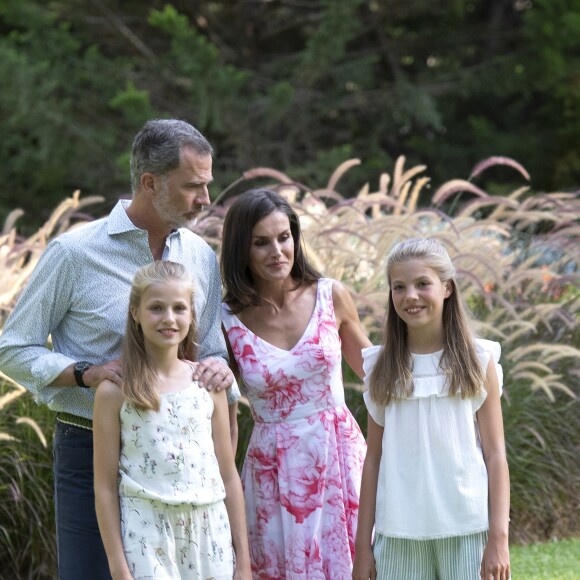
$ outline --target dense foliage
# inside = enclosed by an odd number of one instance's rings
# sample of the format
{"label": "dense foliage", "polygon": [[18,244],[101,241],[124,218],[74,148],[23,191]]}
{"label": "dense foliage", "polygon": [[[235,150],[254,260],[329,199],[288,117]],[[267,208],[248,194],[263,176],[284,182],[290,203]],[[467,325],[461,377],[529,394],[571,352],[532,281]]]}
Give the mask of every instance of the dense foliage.
{"label": "dense foliage", "polygon": [[[427,162],[436,185],[456,175],[466,175],[475,159],[500,153],[522,161],[531,172],[537,190],[551,191],[576,187],[580,178],[580,159],[577,144],[580,133],[580,14],[576,0],[457,0],[450,2],[355,0],[215,0],[211,2],[111,0],[0,0],[0,77],[5,80],[0,96],[0,163],[4,173],[0,189],[0,220],[17,205],[27,210],[20,227],[38,228],[65,194],[80,187],[84,195],[103,195],[111,202],[128,191],[127,155],[132,137],[145,120],[154,115],[184,117],[199,127],[216,146],[215,193],[253,166],[281,167],[295,180],[317,186],[341,162],[355,155],[364,161],[345,176],[343,194],[351,198],[360,183],[368,180],[402,154],[412,163]],[[493,180],[505,184],[510,175],[497,169]]]}

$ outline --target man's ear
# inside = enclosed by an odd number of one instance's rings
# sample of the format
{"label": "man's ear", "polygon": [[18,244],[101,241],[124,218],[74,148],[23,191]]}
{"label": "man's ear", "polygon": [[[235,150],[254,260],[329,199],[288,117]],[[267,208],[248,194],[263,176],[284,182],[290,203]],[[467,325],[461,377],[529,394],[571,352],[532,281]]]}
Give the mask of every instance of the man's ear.
{"label": "man's ear", "polygon": [[154,194],[156,190],[156,186],[155,177],[152,173],[146,172],[141,175],[140,182],[141,190],[150,194]]}

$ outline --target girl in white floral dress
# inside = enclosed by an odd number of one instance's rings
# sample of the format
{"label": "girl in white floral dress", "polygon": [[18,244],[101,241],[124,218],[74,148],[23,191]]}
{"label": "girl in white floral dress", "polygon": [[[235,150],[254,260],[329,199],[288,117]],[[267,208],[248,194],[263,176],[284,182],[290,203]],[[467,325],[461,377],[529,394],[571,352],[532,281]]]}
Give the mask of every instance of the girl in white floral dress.
{"label": "girl in white floral dress", "polygon": [[235,465],[229,434],[228,410],[225,391],[208,393],[191,380],[192,368],[185,358],[195,338],[195,317],[193,311],[193,284],[182,265],[166,261],[152,263],[137,272],[132,286],[123,355],[123,388],[108,380],[98,385],[94,413],[94,461],[97,516],[113,579],[246,579],[251,578],[242,487]]}

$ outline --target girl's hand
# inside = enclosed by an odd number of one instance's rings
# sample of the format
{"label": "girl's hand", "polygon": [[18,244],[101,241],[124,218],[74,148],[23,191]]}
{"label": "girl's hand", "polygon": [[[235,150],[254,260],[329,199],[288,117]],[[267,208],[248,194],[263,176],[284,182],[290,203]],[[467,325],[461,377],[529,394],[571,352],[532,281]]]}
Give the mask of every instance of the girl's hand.
{"label": "girl's hand", "polygon": [[371,546],[363,549],[359,548],[356,549],[352,575],[352,580],[376,580],[376,566]]}
{"label": "girl's hand", "polygon": [[496,542],[489,539],[483,555],[480,574],[482,580],[510,580],[510,568],[509,549],[507,540]]}

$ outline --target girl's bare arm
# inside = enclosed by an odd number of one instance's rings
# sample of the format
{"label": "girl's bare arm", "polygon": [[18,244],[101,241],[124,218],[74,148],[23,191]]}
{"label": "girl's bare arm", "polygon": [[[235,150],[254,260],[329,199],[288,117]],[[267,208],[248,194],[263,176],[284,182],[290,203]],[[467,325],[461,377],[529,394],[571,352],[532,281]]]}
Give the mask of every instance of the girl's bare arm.
{"label": "girl's bare arm", "polygon": [[481,579],[508,580],[510,576],[510,565],[508,541],[510,494],[509,471],[506,456],[503,422],[498,381],[494,361],[490,359],[486,373],[486,386],[487,396],[485,401],[477,413],[483,453],[488,473],[489,520],[489,533],[488,542],[482,559],[481,572]]}
{"label": "girl's bare arm", "polygon": [[252,580],[251,572],[244,499],[241,483],[235,463],[229,436],[230,431],[228,413],[228,407],[225,392],[211,392],[214,403],[214,412],[212,418],[212,435],[215,451],[226,492],[225,504],[230,522],[234,550],[236,557],[236,566],[234,579],[239,580],[243,579]]}
{"label": "girl's bare arm", "polygon": [[375,521],[376,499],[378,488],[378,480],[382,451],[382,439],[384,429],[373,420],[370,414],[368,416],[367,452],[363,468],[360,496],[358,523],[355,545],[355,555],[352,576],[353,580],[376,580],[376,568],[372,548],[372,533]]}
{"label": "girl's bare arm", "polygon": [[93,426],[94,446],[94,475],[95,501],[98,524],[108,560],[111,574],[114,580],[121,579],[132,579],[124,553],[121,535],[121,526],[118,491],[118,475],[120,451],[120,423],[119,414],[123,399],[120,388],[113,381],[106,380],[98,386],[95,398]]}
{"label": "girl's bare arm", "polygon": [[[229,405],[229,418],[230,438],[231,440],[234,458],[236,454],[238,442],[238,425],[237,421],[238,403],[237,401],[234,403]],[[229,361],[229,366],[234,376],[235,380],[239,383],[240,379],[240,375],[239,370],[225,329],[222,325],[222,330],[228,353]]]}

